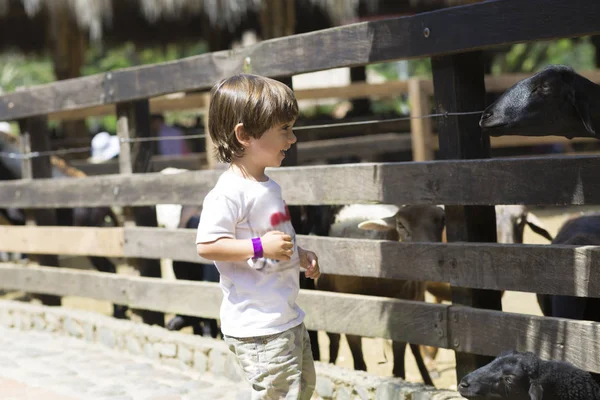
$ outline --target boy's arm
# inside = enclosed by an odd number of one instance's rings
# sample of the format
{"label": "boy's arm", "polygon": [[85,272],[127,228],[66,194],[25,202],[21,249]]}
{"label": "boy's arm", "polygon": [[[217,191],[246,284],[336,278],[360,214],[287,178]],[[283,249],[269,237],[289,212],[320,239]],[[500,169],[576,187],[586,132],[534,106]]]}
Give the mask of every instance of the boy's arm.
{"label": "boy's arm", "polygon": [[318,258],[314,252],[304,249],[297,245],[299,256],[300,264],[301,268],[305,269],[305,276],[308,278],[317,279],[320,275],[320,269],[319,265]]}
{"label": "boy's arm", "polygon": [[200,256],[206,259],[216,261],[224,261],[229,262],[246,260],[254,256],[254,248],[251,240],[235,239],[223,237],[212,242],[197,244],[197,251]]}
{"label": "boy's arm", "polygon": [[[235,239],[227,237],[222,237],[214,241],[210,242],[197,243],[197,248],[198,254],[203,258],[215,261],[244,261],[254,257],[254,245],[251,239]],[[271,231],[262,236],[260,240],[263,251],[263,257],[282,261],[291,259],[293,252],[293,244],[291,240],[291,236],[279,231]]]}

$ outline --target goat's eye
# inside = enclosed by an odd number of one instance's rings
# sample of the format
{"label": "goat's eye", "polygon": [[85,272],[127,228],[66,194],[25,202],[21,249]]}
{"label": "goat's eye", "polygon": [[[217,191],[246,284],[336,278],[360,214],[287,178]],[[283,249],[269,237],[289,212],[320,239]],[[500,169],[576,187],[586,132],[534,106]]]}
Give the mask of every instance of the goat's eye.
{"label": "goat's eye", "polygon": [[534,87],[532,91],[532,93],[537,93],[542,95],[547,93],[549,92],[551,88],[549,84],[546,82]]}

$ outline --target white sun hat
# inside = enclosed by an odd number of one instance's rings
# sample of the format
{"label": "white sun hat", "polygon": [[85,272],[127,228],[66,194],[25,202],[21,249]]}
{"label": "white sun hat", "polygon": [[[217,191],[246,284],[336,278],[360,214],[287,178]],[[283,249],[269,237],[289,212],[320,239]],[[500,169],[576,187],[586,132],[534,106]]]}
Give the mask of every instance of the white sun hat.
{"label": "white sun hat", "polygon": [[0,132],[3,132],[9,134],[11,133],[11,127],[10,123],[4,121],[0,121]]}
{"label": "white sun hat", "polygon": [[91,142],[91,155],[90,162],[95,163],[100,163],[111,159],[119,154],[120,148],[119,138],[117,136],[111,135],[107,132],[103,131],[104,132],[100,132],[94,136]]}

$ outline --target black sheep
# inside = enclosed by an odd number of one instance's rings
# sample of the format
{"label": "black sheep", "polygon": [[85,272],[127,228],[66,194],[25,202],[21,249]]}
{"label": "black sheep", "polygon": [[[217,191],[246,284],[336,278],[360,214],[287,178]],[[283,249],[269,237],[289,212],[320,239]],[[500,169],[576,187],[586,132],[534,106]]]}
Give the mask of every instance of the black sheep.
{"label": "black sheep", "polygon": [[458,391],[464,398],[482,400],[493,399],[534,400],[589,400],[600,399],[600,388],[588,372],[579,369],[568,363],[559,361],[544,361],[531,352],[523,352],[510,351],[501,354],[490,363],[472,372],[464,377],[459,384]]}
{"label": "black sheep", "polygon": [[578,137],[592,137],[599,138],[600,120],[600,107],[597,102],[600,97],[600,87],[584,77],[576,73],[572,68],[562,65],[551,65],[536,74],[526,79],[520,81],[506,91],[492,104],[484,112],[480,121],[480,126],[491,136],[513,135],[538,136],[558,135],[569,138]]}

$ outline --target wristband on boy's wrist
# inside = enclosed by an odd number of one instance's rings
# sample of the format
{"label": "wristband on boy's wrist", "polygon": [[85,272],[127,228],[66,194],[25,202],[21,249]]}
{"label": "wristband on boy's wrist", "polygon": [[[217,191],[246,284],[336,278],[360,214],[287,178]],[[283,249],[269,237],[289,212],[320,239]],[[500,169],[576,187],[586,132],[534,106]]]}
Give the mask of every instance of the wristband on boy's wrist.
{"label": "wristband on boy's wrist", "polygon": [[254,251],[254,257],[252,258],[262,258],[263,256],[263,250],[262,243],[260,237],[255,237],[257,238],[252,238],[252,242]]}

